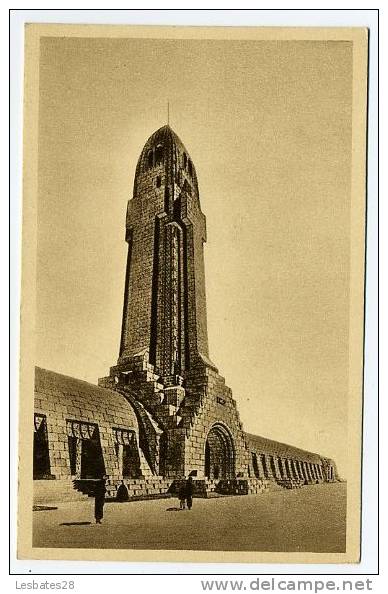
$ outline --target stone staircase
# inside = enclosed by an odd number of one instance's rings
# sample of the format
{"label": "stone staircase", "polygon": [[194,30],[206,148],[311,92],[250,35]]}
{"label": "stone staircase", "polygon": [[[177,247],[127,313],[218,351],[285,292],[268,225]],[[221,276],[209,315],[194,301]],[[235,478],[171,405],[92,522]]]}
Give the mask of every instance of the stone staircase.
{"label": "stone staircase", "polygon": [[293,489],[300,488],[306,484],[306,481],[302,479],[278,479],[277,478],[276,483],[280,488]]}
{"label": "stone staircase", "polygon": [[[171,497],[169,490],[172,482],[171,479],[166,479],[160,476],[154,476],[149,478],[127,479],[123,479],[124,484],[127,488],[130,501]],[[94,487],[95,481],[79,479],[75,481],[75,487],[79,492],[83,493],[85,497],[92,497],[94,493]],[[117,490],[122,481],[112,480],[106,480],[106,499],[111,500],[116,500]]]}
{"label": "stone staircase", "polygon": [[216,492],[217,485],[219,481],[220,480],[206,478],[205,480],[206,490],[207,494],[211,494]]}
{"label": "stone staircase", "polygon": [[[166,497],[170,497],[169,491],[172,481],[161,476],[152,476],[152,477],[140,479],[124,479],[124,483],[128,490],[129,500],[145,499],[152,499]],[[107,495],[115,498],[118,486],[122,482],[108,481],[107,488]]]}
{"label": "stone staircase", "polygon": [[88,500],[88,496],[76,490],[71,479],[64,479],[60,480],[33,480],[33,505],[41,505],[66,502],[80,502]]}
{"label": "stone staircase", "polygon": [[303,479],[291,479],[277,478],[267,479],[250,478],[248,481],[248,493],[260,493],[265,490],[270,491],[268,492],[280,491],[284,489],[293,489],[300,488],[308,484],[315,484],[315,482],[310,481],[308,482]]}
{"label": "stone staircase", "polygon": [[[270,489],[272,482],[265,479],[251,478],[245,479],[241,478],[237,479],[212,479],[207,478],[203,479],[194,479],[194,496],[206,498],[237,495],[260,494]],[[176,495],[183,481],[176,479],[170,487],[170,492]],[[278,486],[278,490],[282,490],[282,486]]]}
{"label": "stone staircase", "polygon": [[248,486],[248,494],[260,494],[266,491],[269,491],[272,487],[272,481],[270,481],[266,479],[252,478],[248,478],[247,480]]}
{"label": "stone staircase", "polygon": [[[195,377],[197,384],[191,378],[191,395],[179,385],[177,375],[175,385],[162,384],[159,376],[155,372],[154,366],[148,362],[148,355],[146,351],[131,358],[123,364],[111,367],[110,376],[99,379],[99,385],[119,392],[129,399],[130,395],[136,394],[136,398],[162,427],[169,429],[182,428],[188,437],[196,417],[200,412],[203,406],[203,386],[206,381],[206,375],[198,373]],[[116,374],[121,380],[116,384],[114,378]],[[198,387],[198,393],[195,392]]]}
{"label": "stone staircase", "polygon": [[[281,484],[265,479],[252,478],[244,479],[194,479],[194,497],[208,498],[235,495],[258,494],[268,491],[279,490],[286,488],[295,488],[301,486],[294,481],[285,481]],[[83,502],[94,496],[95,480],[89,479],[65,479],[61,480],[34,480],[34,505],[45,505],[66,502]],[[183,480],[178,480],[167,479],[160,476],[132,479],[124,479],[124,483],[128,491],[129,501],[176,497]],[[106,500],[116,501],[117,490],[122,481],[109,479],[106,483]]]}
{"label": "stone staircase", "polygon": [[[207,486],[205,480],[201,479],[193,479],[193,496],[195,497],[206,498],[208,495]],[[172,496],[177,497],[180,489],[182,485],[186,484],[186,479],[174,479],[171,483],[169,491]]]}

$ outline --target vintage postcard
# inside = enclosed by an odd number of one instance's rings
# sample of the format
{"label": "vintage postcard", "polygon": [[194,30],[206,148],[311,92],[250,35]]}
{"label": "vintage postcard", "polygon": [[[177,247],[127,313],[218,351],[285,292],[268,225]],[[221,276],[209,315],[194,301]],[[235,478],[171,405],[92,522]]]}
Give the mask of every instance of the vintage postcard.
{"label": "vintage postcard", "polygon": [[363,370],[367,67],[368,30],[359,28],[153,27],[34,24],[25,28],[23,239],[20,384],[19,559],[319,563],[358,562],[360,556],[362,383]]}

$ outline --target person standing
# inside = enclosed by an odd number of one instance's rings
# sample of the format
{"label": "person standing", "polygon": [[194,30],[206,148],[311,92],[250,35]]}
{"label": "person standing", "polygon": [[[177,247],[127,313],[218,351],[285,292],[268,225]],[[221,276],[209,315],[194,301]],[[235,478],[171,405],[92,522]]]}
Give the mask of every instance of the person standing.
{"label": "person standing", "polygon": [[129,495],[127,487],[125,485],[124,480],[122,480],[121,483],[118,488],[116,496],[116,500],[119,502],[125,502],[129,501]]}
{"label": "person standing", "polygon": [[179,486],[178,496],[180,504],[180,509],[183,510],[185,509],[186,501],[186,486],[185,481]]}
{"label": "person standing", "polygon": [[101,479],[96,482],[94,496],[95,494],[95,519],[96,523],[100,524],[103,517],[103,511],[105,500],[106,489],[105,482],[105,475]]}
{"label": "person standing", "polygon": [[194,487],[192,476],[189,476],[186,482],[186,496],[187,508],[190,510],[192,508],[192,504]]}

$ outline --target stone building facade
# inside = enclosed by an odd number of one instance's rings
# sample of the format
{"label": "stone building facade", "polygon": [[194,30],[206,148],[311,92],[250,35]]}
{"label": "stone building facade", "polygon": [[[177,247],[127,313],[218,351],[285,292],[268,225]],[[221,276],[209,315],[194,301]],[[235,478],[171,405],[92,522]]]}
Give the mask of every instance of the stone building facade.
{"label": "stone building facade", "polygon": [[[189,154],[181,141],[168,125],[155,132],[146,142],[137,163],[133,197],[128,203],[126,222],[126,238],[128,249],[121,337],[118,361],[107,377],[99,379],[99,387],[42,370],[37,369],[35,431],[36,451],[41,451],[46,434],[49,456],[40,455],[42,468],[46,465],[47,472],[37,471],[36,477],[88,479],[103,473],[108,474],[112,493],[121,480],[127,481],[131,495],[135,495],[134,486],[143,482],[143,491],[157,489],[160,494],[173,482],[192,474],[201,492],[226,485],[243,486],[242,492],[258,492],[274,481],[285,488],[338,479],[334,462],[321,456],[244,432],[232,393],[209,356],[207,329],[204,260],[204,244],[206,240],[206,220],[201,208],[196,171]],[[100,462],[91,463],[93,457]]]}

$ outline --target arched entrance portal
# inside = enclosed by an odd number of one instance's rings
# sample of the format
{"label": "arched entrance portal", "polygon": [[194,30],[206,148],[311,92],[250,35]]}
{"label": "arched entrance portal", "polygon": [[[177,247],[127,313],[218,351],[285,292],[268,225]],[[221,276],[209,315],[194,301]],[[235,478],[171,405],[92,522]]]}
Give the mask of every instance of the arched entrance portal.
{"label": "arched entrance portal", "polygon": [[205,476],[210,479],[225,479],[234,478],[235,474],[234,451],[233,442],[231,436],[228,431],[224,426],[217,424],[212,427],[208,434],[205,447]]}

